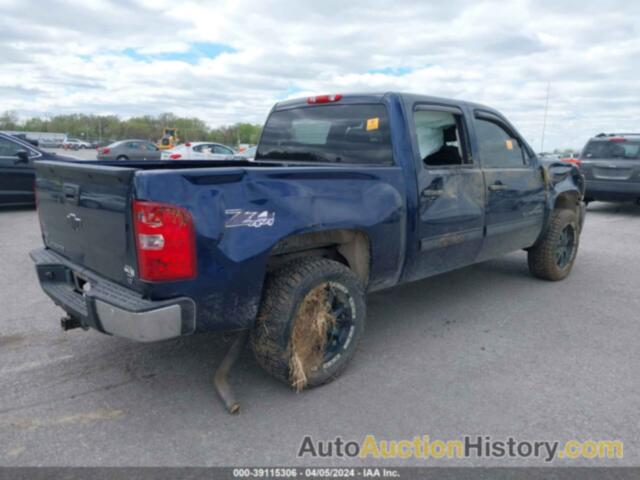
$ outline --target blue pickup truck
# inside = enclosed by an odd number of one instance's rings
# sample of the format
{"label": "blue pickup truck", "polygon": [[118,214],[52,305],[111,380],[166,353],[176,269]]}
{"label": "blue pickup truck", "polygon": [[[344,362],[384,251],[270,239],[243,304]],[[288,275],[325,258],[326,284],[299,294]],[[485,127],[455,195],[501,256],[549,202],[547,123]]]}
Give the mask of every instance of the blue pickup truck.
{"label": "blue pickup truck", "polygon": [[37,165],[36,193],[44,247],[31,253],[42,288],[67,314],[62,321],[64,329],[82,327],[142,342],[152,342],[200,332],[236,330],[250,332],[250,344],[260,365],[274,376],[298,389],[319,385],[336,377],[347,364],[363,331],[366,313],[365,294],[473,264],[518,250],[526,249],[531,274],[542,279],[561,280],[569,274],[575,261],[584,215],[584,180],[575,166],[560,163],[543,167],[531,148],[505,117],[492,108],[468,102],[401,93],[318,96],[279,103],[270,111],[253,161],[162,161],[117,163],[40,161]]}

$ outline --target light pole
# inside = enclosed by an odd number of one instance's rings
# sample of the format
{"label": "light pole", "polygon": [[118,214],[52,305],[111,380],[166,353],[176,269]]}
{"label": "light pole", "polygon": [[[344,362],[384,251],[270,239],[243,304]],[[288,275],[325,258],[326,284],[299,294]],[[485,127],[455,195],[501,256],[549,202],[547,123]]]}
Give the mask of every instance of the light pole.
{"label": "light pole", "polygon": [[544,144],[546,128],[547,119],[550,89],[550,82],[548,82],[547,87],[546,96],[545,107],[543,125],[541,140],[541,147],[540,152],[543,153],[544,151]]}

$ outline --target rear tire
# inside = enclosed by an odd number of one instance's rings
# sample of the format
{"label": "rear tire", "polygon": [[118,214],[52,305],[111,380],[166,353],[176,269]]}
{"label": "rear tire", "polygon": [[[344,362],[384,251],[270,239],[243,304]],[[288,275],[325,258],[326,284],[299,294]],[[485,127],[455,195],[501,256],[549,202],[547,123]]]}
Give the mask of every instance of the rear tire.
{"label": "rear tire", "polygon": [[366,310],[364,293],[359,281],[353,272],[341,263],[321,258],[304,258],[288,263],[267,278],[262,302],[255,326],[251,333],[251,346],[258,363],[271,375],[299,391],[307,387],[315,387],[332,381],[343,371],[354,353],[364,329]]}
{"label": "rear tire", "polygon": [[528,250],[528,263],[530,271],[536,277],[552,281],[557,281],[566,278],[572,270],[578,250],[580,230],[579,221],[576,212],[566,209],[553,210],[550,224],[542,239],[534,246]]}
{"label": "rear tire", "polygon": [[118,161],[127,161],[130,159],[127,156],[123,155],[116,157],[117,162]]}

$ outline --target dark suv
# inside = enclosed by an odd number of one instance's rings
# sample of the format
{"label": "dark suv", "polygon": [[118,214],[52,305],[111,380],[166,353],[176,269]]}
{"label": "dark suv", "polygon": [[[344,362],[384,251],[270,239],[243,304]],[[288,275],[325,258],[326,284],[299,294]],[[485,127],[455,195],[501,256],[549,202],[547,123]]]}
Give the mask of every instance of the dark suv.
{"label": "dark suv", "polygon": [[640,133],[609,134],[601,133],[588,141],[580,156],[581,168],[586,180],[586,201],[600,200],[607,201],[617,201],[634,200],[640,204]]}
{"label": "dark suv", "polygon": [[34,190],[35,172],[34,163],[43,160],[55,160],[74,161],[78,159],[58,155],[38,148],[21,138],[6,134],[0,132],[0,206],[17,205],[31,205],[35,204]]}

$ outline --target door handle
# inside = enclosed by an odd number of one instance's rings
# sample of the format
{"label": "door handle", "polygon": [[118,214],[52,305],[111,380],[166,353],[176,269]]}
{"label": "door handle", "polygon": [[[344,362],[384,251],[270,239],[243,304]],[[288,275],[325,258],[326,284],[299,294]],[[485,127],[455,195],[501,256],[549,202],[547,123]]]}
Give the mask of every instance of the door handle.
{"label": "door handle", "polygon": [[507,189],[507,186],[501,183],[494,183],[487,188],[492,191],[499,191]]}

